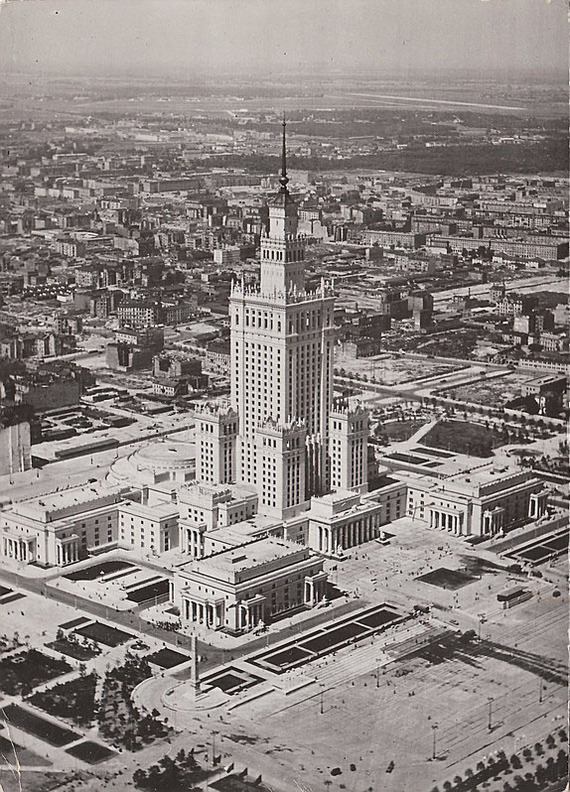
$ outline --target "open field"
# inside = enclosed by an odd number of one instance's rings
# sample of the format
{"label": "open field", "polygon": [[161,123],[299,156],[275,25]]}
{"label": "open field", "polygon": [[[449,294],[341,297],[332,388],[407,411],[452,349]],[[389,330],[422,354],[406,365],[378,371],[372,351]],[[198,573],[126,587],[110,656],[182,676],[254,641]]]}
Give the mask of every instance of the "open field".
{"label": "open field", "polygon": [[424,359],[417,359],[391,356],[386,354],[365,358],[356,359],[343,353],[341,348],[337,348],[335,352],[334,365],[336,370],[340,372],[344,369],[347,374],[365,376],[370,380],[374,379],[378,384],[394,385],[412,382],[420,378],[422,379],[451,373],[461,366]]}
{"label": "open field", "polygon": [[521,396],[521,386],[525,383],[536,378],[537,374],[532,372],[513,371],[502,377],[457,387],[447,387],[443,389],[451,398],[461,401],[493,407],[504,407],[505,403]]}

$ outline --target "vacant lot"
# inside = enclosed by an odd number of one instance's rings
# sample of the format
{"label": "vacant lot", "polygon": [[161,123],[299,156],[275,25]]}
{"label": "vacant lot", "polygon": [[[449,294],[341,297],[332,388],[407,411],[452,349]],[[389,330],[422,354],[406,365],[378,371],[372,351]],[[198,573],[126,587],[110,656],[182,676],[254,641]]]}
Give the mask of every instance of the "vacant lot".
{"label": "vacant lot", "polygon": [[478,382],[453,388],[454,387],[444,388],[450,397],[459,401],[484,405],[488,407],[502,407],[508,402],[520,396],[522,384],[534,378],[532,374],[513,371],[504,376]]}
{"label": "vacant lot", "polygon": [[342,375],[343,371],[348,376],[353,376],[357,374],[360,379],[366,377],[368,381],[374,381],[379,384],[394,385],[412,382],[417,379],[437,376],[451,373],[456,370],[456,366],[426,359],[400,358],[395,356],[385,355],[356,359],[343,353],[342,349],[336,349],[334,363],[335,371]]}

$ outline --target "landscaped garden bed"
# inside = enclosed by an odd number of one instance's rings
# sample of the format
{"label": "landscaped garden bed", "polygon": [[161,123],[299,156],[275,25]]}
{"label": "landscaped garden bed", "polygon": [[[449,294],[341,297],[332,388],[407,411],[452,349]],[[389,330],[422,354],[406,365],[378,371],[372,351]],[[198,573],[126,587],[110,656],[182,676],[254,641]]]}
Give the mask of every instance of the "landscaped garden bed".
{"label": "landscaped garden bed", "polygon": [[117,754],[107,747],[92,741],[84,741],[65,750],[67,753],[89,764],[96,764],[106,760]]}
{"label": "landscaped garden bed", "polygon": [[43,740],[54,746],[59,747],[79,739],[80,735],[72,730],[62,727],[27,710],[16,704],[10,704],[0,710],[0,713],[6,723],[13,727],[18,728]]}
{"label": "landscaped garden bed", "polygon": [[134,565],[128,562],[117,560],[115,561],[106,561],[102,562],[76,570],[64,576],[66,578],[73,581],[86,580],[93,580],[110,573],[128,568]]}
{"label": "landscaped garden bed", "polygon": [[458,570],[441,567],[416,578],[416,580],[448,590],[457,590],[475,581],[477,578],[462,570]]}
{"label": "landscaped garden bed", "polygon": [[34,648],[0,660],[0,690],[9,695],[26,694],[32,691],[36,686],[73,670],[65,660],[55,659],[42,653]]}
{"label": "landscaped garden bed", "polygon": [[106,646],[115,647],[126,642],[132,638],[132,634],[126,632],[111,626],[96,622],[85,626],[75,630],[75,634],[79,634],[96,642],[105,644]]}
{"label": "landscaped garden bed", "polygon": [[136,588],[132,590],[127,594],[127,598],[132,601],[138,603],[145,602],[156,597],[163,597],[169,594],[169,580],[165,578],[156,582],[140,588]]}
{"label": "landscaped garden bed", "polygon": [[191,660],[190,656],[189,656],[168,648],[164,648],[147,657],[148,662],[159,666],[162,668],[171,668]]}
{"label": "landscaped garden bed", "polygon": [[96,642],[84,636],[80,637],[77,633],[72,633],[66,634],[59,628],[57,635],[56,640],[50,643],[46,644],[47,647],[78,660],[83,661],[89,660],[101,654],[101,649]]}

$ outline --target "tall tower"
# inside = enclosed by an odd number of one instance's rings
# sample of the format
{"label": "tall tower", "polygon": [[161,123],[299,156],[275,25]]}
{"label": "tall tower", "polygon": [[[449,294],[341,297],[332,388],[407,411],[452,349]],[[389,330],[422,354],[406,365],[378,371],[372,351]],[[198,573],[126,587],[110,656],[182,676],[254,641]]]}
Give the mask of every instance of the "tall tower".
{"label": "tall tower", "polygon": [[[264,498],[273,513],[281,509],[284,515],[299,510],[311,495],[319,494],[328,488],[328,472],[327,461],[330,407],[332,400],[332,363],[334,336],[334,294],[331,285],[323,281],[315,291],[306,291],[304,266],[305,240],[297,233],[298,209],[287,187],[285,125],[283,121],[283,148],[279,193],[269,202],[269,224],[261,239],[261,272],[259,284],[247,286],[242,282],[233,284],[230,299],[231,343],[231,403],[238,416],[238,434],[236,446],[237,481],[255,486],[260,494],[260,511],[264,510]],[[299,442],[301,425],[305,446],[303,450],[305,473],[294,484],[279,472],[298,467],[298,454],[291,455],[290,441]],[[274,485],[277,493],[277,481],[268,489],[267,475],[269,458],[282,487],[282,494],[273,498]],[[269,440],[277,445],[268,447]]]}
{"label": "tall tower", "polygon": [[235,453],[236,437],[238,429],[237,416],[234,410],[214,405],[206,405],[196,410],[196,417],[195,440],[197,452],[196,463],[196,478],[200,481],[217,484],[222,483],[233,483],[235,479]]}
{"label": "tall tower", "polygon": [[330,484],[335,489],[354,490],[360,492],[367,491],[368,482],[367,469],[367,445],[369,430],[369,412],[359,405],[351,408],[348,403],[340,401],[334,403],[330,413],[330,436],[329,440],[330,458]]}
{"label": "tall tower", "polygon": [[284,119],[282,137],[282,160],[279,193],[269,202],[269,227],[261,238],[261,291],[266,294],[273,294],[304,291],[305,285],[304,258],[305,248],[303,239],[297,236],[298,220],[298,209],[287,188],[289,180],[286,171],[286,124]]}

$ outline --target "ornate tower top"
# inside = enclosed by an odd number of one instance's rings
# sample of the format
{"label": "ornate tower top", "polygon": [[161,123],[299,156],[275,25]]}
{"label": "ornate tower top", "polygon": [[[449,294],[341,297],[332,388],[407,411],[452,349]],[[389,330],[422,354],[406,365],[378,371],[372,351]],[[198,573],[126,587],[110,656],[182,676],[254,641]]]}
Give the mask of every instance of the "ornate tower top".
{"label": "ornate tower top", "polygon": [[279,181],[281,185],[280,192],[287,192],[287,185],[289,181],[286,172],[286,125],[285,114],[283,114],[282,129],[282,154],[281,175]]}

